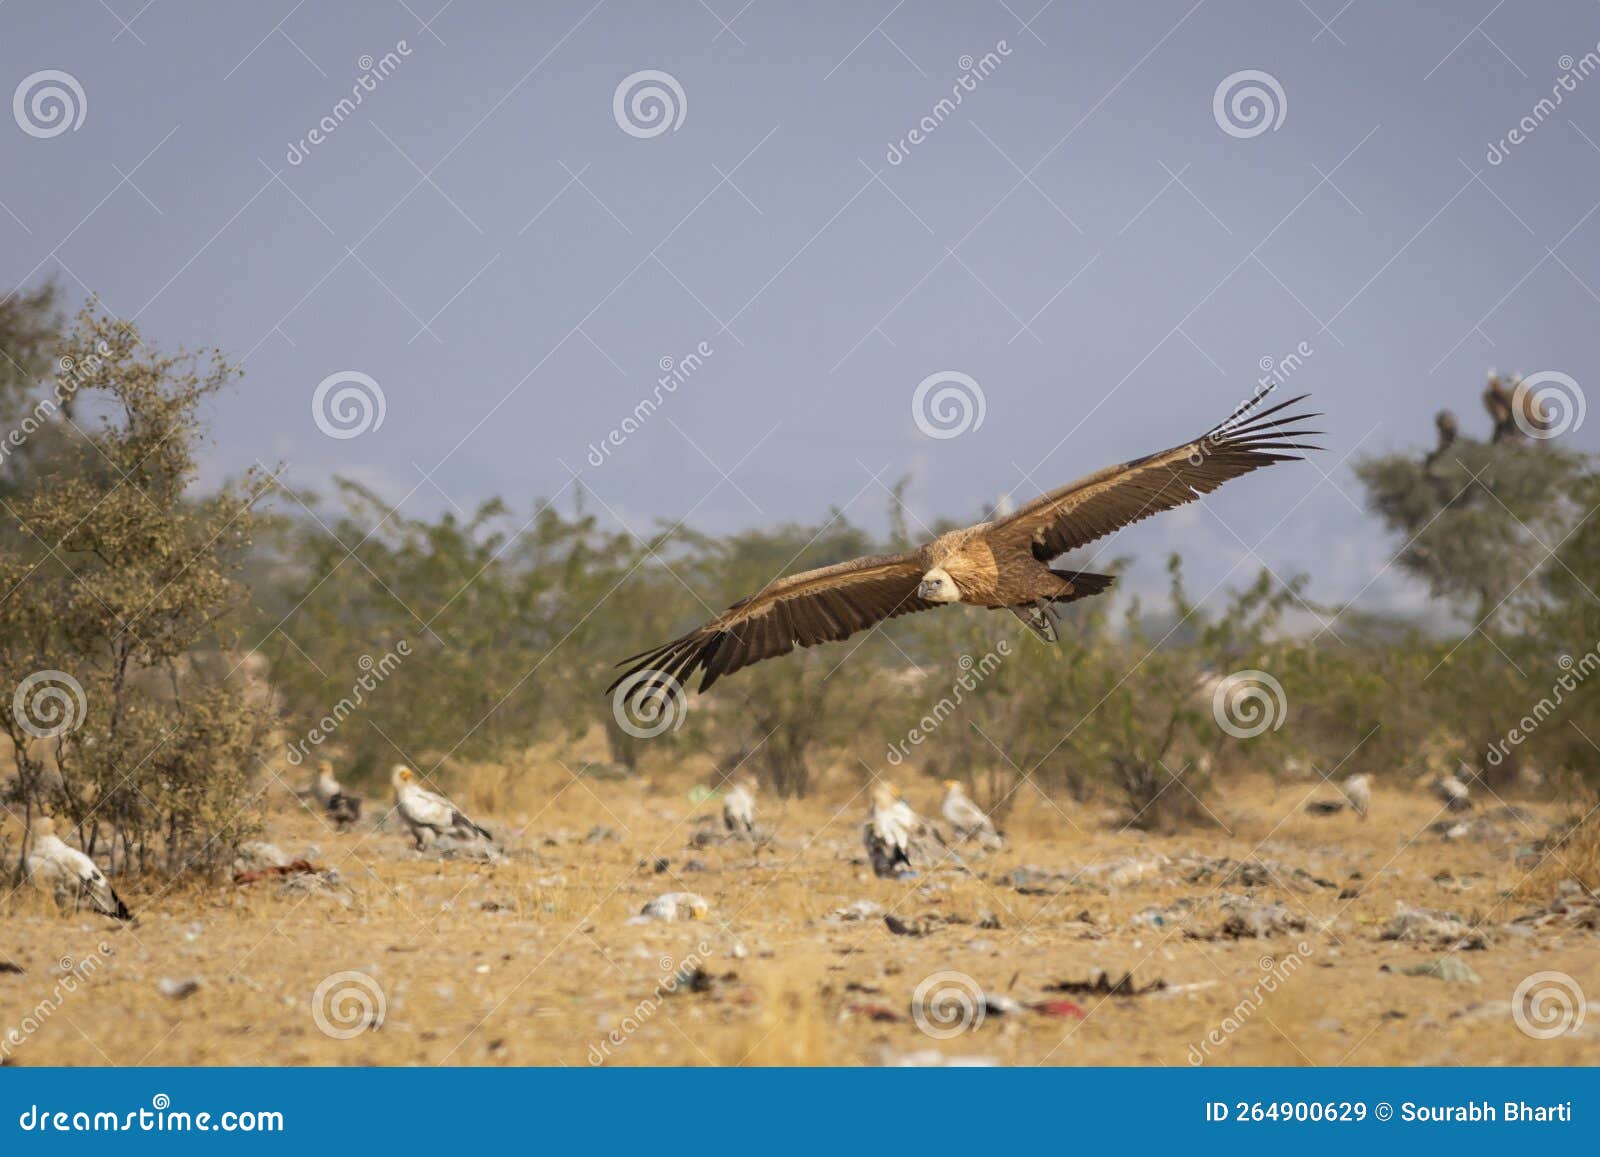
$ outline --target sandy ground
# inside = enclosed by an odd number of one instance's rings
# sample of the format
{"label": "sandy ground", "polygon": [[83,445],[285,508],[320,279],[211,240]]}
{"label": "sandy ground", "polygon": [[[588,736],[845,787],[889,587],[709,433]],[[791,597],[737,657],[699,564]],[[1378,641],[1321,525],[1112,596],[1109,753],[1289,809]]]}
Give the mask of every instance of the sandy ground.
{"label": "sandy ground", "polygon": [[[169,890],[157,879],[119,885],[139,918],[131,927],[86,914],[61,914],[30,888],[0,899],[0,1034],[7,1064],[672,1064],[873,1064],[977,1059],[1000,1064],[1600,1064],[1600,1002],[1577,1030],[1541,1040],[1520,1031],[1511,1012],[1514,989],[1533,972],[1559,971],[1600,1001],[1600,933],[1560,916],[1539,927],[1515,919],[1548,906],[1563,871],[1523,855],[1563,809],[1532,803],[1530,822],[1503,821],[1489,838],[1448,840],[1427,828],[1442,815],[1429,795],[1379,784],[1371,818],[1307,816],[1301,807],[1313,787],[1260,782],[1227,790],[1215,810],[1227,827],[1159,837],[1117,828],[1113,810],[1050,801],[1030,787],[1009,819],[1009,847],[903,881],[876,880],[864,863],[859,835],[866,795],[844,778],[788,805],[762,800],[772,843],[689,847],[698,819],[718,808],[691,795],[692,783],[590,781],[554,767],[538,782],[452,784],[459,801],[476,800],[509,853],[497,864],[419,854],[393,821],[337,834],[282,789],[273,794],[262,838],[337,872],[339,884],[302,889],[275,881]],[[1481,950],[1381,938],[1400,904],[1458,913],[1488,936]],[[1224,921],[1229,900],[1277,906],[1295,927],[1257,939],[1204,939]],[[673,889],[702,893],[711,907],[705,921],[628,924],[650,898]],[[1051,991],[1103,971],[1169,987],[1137,996]],[[1404,968],[1447,956],[1470,965],[1479,982],[1407,975]],[[864,900],[924,932],[896,936],[877,913],[854,921],[830,915]],[[937,813],[937,786],[907,778],[907,794],[926,815]],[[1023,867],[1065,872],[1030,895],[1014,886]],[[1222,859],[1263,863],[1232,880]],[[937,995],[912,1015],[918,985]]]}

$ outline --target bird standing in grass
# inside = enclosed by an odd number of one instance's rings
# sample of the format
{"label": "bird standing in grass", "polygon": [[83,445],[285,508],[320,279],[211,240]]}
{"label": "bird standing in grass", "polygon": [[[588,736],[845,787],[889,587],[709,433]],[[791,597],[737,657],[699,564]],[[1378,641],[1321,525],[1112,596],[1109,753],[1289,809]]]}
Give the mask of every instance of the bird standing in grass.
{"label": "bird standing in grass", "polygon": [[35,821],[33,828],[34,842],[26,862],[29,877],[38,885],[52,887],[57,904],[64,905],[70,896],[75,909],[85,903],[101,914],[120,920],[131,920],[132,913],[114,891],[105,876],[87,855],[69,846],[55,834],[55,821],[47,816]]}
{"label": "bird standing in grass", "polygon": [[912,835],[904,817],[910,812],[909,807],[896,797],[892,787],[885,783],[878,783],[872,790],[869,817],[863,828],[863,840],[875,875],[881,878],[893,878],[912,869],[908,852]]}
{"label": "bird standing in grass", "polygon": [[1471,808],[1470,793],[1466,784],[1454,775],[1445,775],[1435,779],[1432,784],[1433,793],[1445,804],[1447,809],[1453,812],[1461,812]]}
{"label": "bird standing in grass", "polygon": [[942,815],[951,826],[953,833],[958,841],[977,839],[988,847],[999,844],[1000,837],[990,817],[967,796],[960,782],[956,780],[945,780],[944,785],[946,792],[942,807]]}
{"label": "bird standing in grass", "polygon": [[727,792],[723,799],[722,815],[725,829],[729,832],[748,835],[754,833],[755,817],[755,793],[758,786],[753,778],[746,776]]}
{"label": "bird standing in grass", "polygon": [[360,798],[346,792],[334,775],[331,763],[325,759],[318,764],[317,775],[312,787],[312,794],[338,828],[342,829],[359,820],[362,802]]}
{"label": "bird standing in grass", "polygon": [[450,835],[463,840],[478,838],[493,843],[491,834],[466,816],[449,799],[423,788],[414,770],[398,764],[393,771],[391,780],[395,793],[397,811],[411,832],[419,851],[425,846],[427,832],[437,836]]}
{"label": "bird standing in grass", "polygon": [[1342,782],[1341,789],[1350,805],[1360,818],[1364,820],[1368,813],[1371,797],[1369,777],[1364,774],[1355,774],[1348,777]]}

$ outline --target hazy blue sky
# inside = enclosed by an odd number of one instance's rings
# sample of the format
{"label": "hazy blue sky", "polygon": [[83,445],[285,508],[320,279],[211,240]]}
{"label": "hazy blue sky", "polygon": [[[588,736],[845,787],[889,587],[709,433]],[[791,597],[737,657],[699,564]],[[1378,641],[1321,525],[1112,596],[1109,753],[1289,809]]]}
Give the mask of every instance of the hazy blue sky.
{"label": "hazy blue sky", "polygon": [[[11,0],[0,8],[0,76],[8,93],[44,69],[69,73],[82,91],[82,124],[63,132],[27,104],[0,132],[0,254],[7,283],[56,277],[75,295],[93,290],[162,345],[218,345],[244,358],[245,381],[217,405],[206,480],[284,459],[304,486],[347,472],[420,513],[500,494],[525,509],[581,478],[608,509],[637,528],[685,516],[705,531],[821,517],[833,506],[881,527],[888,483],[909,472],[917,516],[974,515],[1008,489],[1021,496],[1199,433],[1250,391],[1263,361],[1310,349],[1289,383],[1328,410],[1324,461],[1260,474],[1114,542],[1154,582],[1165,547],[1182,546],[1200,587],[1252,575],[1258,557],[1280,573],[1311,571],[1320,596],[1416,601],[1386,565],[1394,549],[1357,510],[1347,455],[1430,441],[1434,410],[1449,404],[1480,434],[1479,389],[1487,366],[1593,377],[1600,337],[1600,78],[1579,79],[1547,116],[1534,108],[1600,39],[1596,3],[1227,3],[779,3],[774,0],[496,4],[415,0],[333,4]],[[370,375],[384,394],[383,425],[346,440],[325,436],[312,417],[317,385],[342,370]],[[943,370],[970,375],[984,395],[983,423],[955,438],[929,438],[912,419],[917,384]],[[669,73],[682,92],[677,126],[652,136],[625,132],[613,109],[619,83],[641,69]],[[1282,93],[1274,129],[1226,133],[1213,112],[1218,84],[1244,69],[1269,73]],[[713,352],[599,467],[589,452],[655,391],[661,358],[680,359],[703,343]],[[1542,122],[1497,165],[1487,151],[1529,115]],[[996,55],[949,115],[935,109],[987,52]],[[339,105],[387,52],[393,61],[352,111]],[[927,116],[938,126],[891,163],[889,151]],[[302,143],[325,116],[337,123],[319,144]],[[1598,416],[1572,437],[1595,448]]]}

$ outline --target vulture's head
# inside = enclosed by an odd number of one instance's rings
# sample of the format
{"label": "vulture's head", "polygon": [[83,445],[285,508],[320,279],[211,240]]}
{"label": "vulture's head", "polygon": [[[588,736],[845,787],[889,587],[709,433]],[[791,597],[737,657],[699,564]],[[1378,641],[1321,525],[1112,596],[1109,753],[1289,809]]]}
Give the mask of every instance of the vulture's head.
{"label": "vulture's head", "polygon": [[952,603],[960,601],[961,593],[954,580],[943,568],[935,567],[924,574],[917,589],[917,598],[936,603]]}
{"label": "vulture's head", "polygon": [[399,791],[416,782],[416,773],[411,769],[403,765],[396,765],[392,772],[391,781],[395,790]]}
{"label": "vulture's head", "polygon": [[55,820],[47,816],[43,816],[34,820],[33,827],[35,838],[55,835]]}
{"label": "vulture's head", "polygon": [[892,786],[883,782],[874,785],[871,795],[871,800],[874,810],[887,810],[893,807],[896,801],[896,794]]}
{"label": "vulture's head", "polygon": [[947,793],[961,794],[963,790],[959,781],[952,779],[948,779],[942,782],[942,786],[946,789]]}

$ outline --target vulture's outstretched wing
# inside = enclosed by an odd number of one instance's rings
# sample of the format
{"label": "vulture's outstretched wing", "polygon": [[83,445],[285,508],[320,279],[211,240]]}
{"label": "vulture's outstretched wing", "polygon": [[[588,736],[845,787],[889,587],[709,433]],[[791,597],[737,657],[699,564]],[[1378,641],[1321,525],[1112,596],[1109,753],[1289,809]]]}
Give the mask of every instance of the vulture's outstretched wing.
{"label": "vulture's outstretched wing", "polygon": [[1285,451],[1322,449],[1297,440],[1320,433],[1295,427],[1297,423],[1319,415],[1299,412],[1276,418],[1272,416],[1304,399],[1304,394],[1252,415],[1267,394],[1263,393],[1237,409],[1228,419],[1199,438],[1179,446],[1097,472],[1027,503],[1012,515],[995,521],[989,536],[1004,541],[1009,537],[1030,542],[1034,556],[1043,562],[1152,515],[1184,505],[1236,478],[1264,466],[1301,457]]}
{"label": "vulture's outstretched wing", "polygon": [[621,661],[628,668],[607,690],[608,694],[624,683],[652,671],[637,681],[644,690],[663,686],[669,679],[686,686],[698,670],[704,673],[698,689],[704,693],[721,677],[751,664],[824,642],[838,641],[888,619],[940,605],[915,595],[926,566],[917,552],[870,556],[777,579],[757,594],[739,602],[704,625],[675,640]]}

